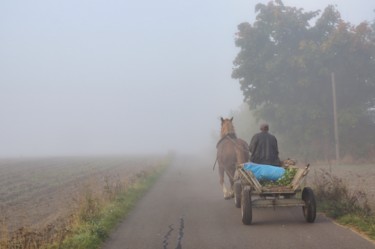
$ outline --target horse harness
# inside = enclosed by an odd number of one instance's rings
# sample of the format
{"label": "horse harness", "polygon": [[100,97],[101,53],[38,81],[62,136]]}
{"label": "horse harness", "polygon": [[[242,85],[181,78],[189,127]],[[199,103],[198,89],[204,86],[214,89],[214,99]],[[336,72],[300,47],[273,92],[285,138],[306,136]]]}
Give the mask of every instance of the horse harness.
{"label": "horse harness", "polygon": [[[236,143],[237,138],[236,134],[230,133],[232,134],[227,134],[220,139],[217,143],[216,148],[218,148],[219,144],[224,140],[227,138],[234,144],[237,149],[238,149],[238,148],[245,152],[249,152],[248,151],[243,149],[242,146],[239,148],[237,143],[237,141]],[[214,164],[213,169],[214,171],[216,164],[218,160],[218,158],[217,156]],[[227,174],[229,173],[225,170],[227,173]]]}
{"label": "horse harness", "polygon": [[241,149],[244,152],[248,152],[248,150],[246,150],[241,146],[242,147],[238,147],[238,145],[236,141],[237,140],[237,136],[236,135],[232,133],[233,134],[227,134],[221,138],[218,142],[216,146],[217,149],[219,145],[223,140],[225,140],[227,137],[236,147],[237,148]]}

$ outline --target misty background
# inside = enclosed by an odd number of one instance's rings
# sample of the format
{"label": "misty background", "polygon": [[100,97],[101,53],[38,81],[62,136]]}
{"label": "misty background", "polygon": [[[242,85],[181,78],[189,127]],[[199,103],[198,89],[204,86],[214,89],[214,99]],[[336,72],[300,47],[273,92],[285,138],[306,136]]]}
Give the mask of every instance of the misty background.
{"label": "misty background", "polygon": [[[219,133],[221,116],[225,117],[242,105],[243,97],[237,81],[231,79],[232,63],[239,50],[233,44],[238,25],[243,22],[253,22],[255,17],[254,8],[257,3],[265,3],[269,1],[199,1],[195,0],[187,1],[100,1],[96,0],[74,1],[70,0],[60,1],[39,0],[35,1],[1,0],[0,5],[0,157],[53,155],[162,153],[172,150],[184,152],[202,152],[215,146],[215,134]],[[372,21],[374,17],[375,1],[361,0],[355,2],[318,0],[311,2],[284,0],[284,4],[311,10],[323,10],[328,4],[334,4],[344,20],[357,24],[365,20]]]}

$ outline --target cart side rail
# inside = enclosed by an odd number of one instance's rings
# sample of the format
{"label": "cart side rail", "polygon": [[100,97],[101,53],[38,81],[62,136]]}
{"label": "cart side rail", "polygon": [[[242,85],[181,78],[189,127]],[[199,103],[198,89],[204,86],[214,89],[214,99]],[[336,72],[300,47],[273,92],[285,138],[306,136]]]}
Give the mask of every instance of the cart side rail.
{"label": "cart side rail", "polygon": [[291,184],[293,191],[295,191],[300,188],[301,184],[308,173],[310,169],[309,170],[310,165],[308,163],[307,166],[304,168],[298,168],[296,174],[293,179],[291,183]]}
{"label": "cart side rail", "polygon": [[237,168],[242,179],[243,177],[247,182],[248,183],[254,188],[255,192],[257,192],[261,193],[262,191],[262,186],[258,181],[254,175],[251,171],[247,171],[243,168],[243,164],[241,164],[237,166]]}

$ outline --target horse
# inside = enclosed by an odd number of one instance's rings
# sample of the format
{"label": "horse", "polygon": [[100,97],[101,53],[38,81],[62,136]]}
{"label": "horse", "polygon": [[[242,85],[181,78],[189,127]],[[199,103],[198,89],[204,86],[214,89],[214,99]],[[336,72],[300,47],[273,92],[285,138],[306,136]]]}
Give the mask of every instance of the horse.
{"label": "horse", "polygon": [[[236,164],[244,163],[249,161],[249,146],[243,139],[237,138],[233,124],[233,117],[229,119],[227,118],[225,119],[221,117],[221,137],[216,146],[217,150],[217,160],[219,167],[219,181],[223,191],[225,200],[226,199],[232,198],[234,195],[233,191],[234,177],[236,169]],[[226,173],[229,179],[231,189],[228,191],[224,183],[224,172]]]}

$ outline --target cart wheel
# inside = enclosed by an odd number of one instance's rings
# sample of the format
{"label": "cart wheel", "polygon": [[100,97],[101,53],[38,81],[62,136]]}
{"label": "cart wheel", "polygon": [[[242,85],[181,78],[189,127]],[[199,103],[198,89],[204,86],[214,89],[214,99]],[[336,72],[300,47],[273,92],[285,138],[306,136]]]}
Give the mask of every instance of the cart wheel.
{"label": "cart wheel", "polygon": [[251,194],[251,190],[250,186],[245,186],[242,191],[241,205],[242,223],[246,225],[250,225],[252,221],[252,209]]}
{"label": "cart wheel", "polygon": [[314,194],[312,189],[308,187],[305,187],[303,190],[302,195],[302,199],[305,203],[305,206],[303,206],[303,213],[306,221],[310,223],[312,223],[315,221],[316,215],[316,204]]}
{"label": "cart wheel", "polygon": [[234,190],[234,197],[235,207],[240,208],[241,206],[241,194],[242,188],[241,183],[240,181],[236,181],[233,186]]}

